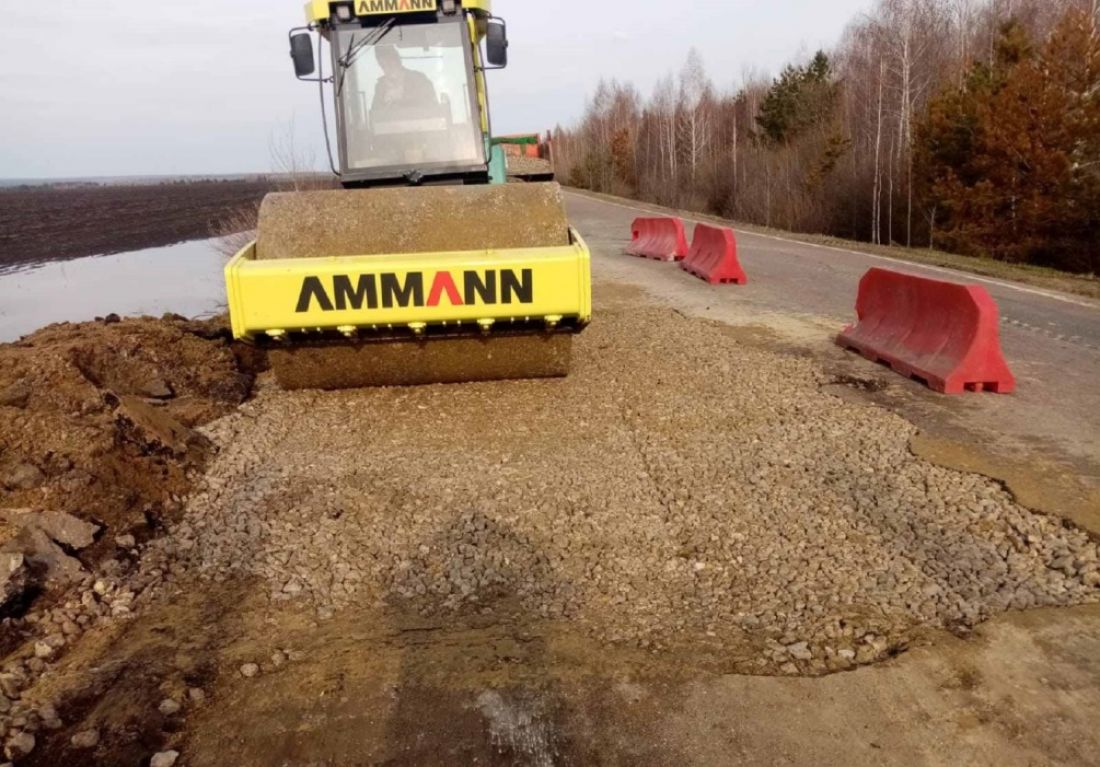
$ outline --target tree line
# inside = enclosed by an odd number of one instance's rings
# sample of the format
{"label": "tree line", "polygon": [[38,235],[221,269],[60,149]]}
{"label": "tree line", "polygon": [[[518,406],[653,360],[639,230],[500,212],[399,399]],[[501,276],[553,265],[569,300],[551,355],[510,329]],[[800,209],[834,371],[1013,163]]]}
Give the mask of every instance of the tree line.
{"label": "tree line", "polygon": [[789,65],[774,79],[748,75],[738,87],[723,90],[710,78],[701,53],[692,49],[678,74],[665,76],[647,97],[629,83],[603,80],[590,98],[579,124],[554,129],[554,152],[559,176],[574,186],[715,214],[760,225],[912,247],[936,247],[960,253],[1100,274],[1100,41],[1098,0],[880,0],[871,12],[850,23],[835,49]]}

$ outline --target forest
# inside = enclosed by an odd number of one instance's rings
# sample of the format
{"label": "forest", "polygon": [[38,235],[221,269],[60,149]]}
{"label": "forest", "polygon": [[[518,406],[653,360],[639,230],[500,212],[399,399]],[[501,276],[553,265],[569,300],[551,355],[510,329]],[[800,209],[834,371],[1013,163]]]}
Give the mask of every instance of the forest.
{"label": "forest", "polygon": [[773,77],[707,72],[704,52],[692,49],[678,72],[671,72],[647,95],[629,82],[601,81],[577,124],[554,129],[554,154],[560,179],[573,186],[716,215],[751,224],[893,245],[927,248],[1083,273],[1100,274],[1100,41],[1098,0],[878,0],[871,11],[850,22],[836,47],[791,63]]}

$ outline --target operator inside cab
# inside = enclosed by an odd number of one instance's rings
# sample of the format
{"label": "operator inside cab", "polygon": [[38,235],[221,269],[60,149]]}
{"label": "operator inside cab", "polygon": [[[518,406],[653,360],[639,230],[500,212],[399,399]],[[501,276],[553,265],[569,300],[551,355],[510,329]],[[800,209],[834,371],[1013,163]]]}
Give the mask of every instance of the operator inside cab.
{"label": "operator inside cab", "polygon": [[386,110],[410,110],[430,113],[438,109],[439,101],[434,87],[428,76],[405,66],[397,49],[391,45],[380,45],[375,48],[376,59],[383,73],[377,80],[371,112],[377,115]]}
{"label": "operator inside cab", "polygon": [[413,24],[380,34],[378,30],[353,27],[339,30],[334,47],[337,68],[336,93],[348,171],[399,169],[413,171],[422,167],[448,164],[460,167],[482,166],[485,162],[485,151],[467,27],[464,23]]}
{"label": "operator inside cab", "polygon": [[378,65],[382,72],[376,82],[370,112],[374,135],[374,151],[379,158],[385,158],[395,163],[424,162],[432,155],[433,146],[446,136],[447,122],[434,85],[427,75],[406,66],[398,49],[392,45],[377,45],[374,51]]}

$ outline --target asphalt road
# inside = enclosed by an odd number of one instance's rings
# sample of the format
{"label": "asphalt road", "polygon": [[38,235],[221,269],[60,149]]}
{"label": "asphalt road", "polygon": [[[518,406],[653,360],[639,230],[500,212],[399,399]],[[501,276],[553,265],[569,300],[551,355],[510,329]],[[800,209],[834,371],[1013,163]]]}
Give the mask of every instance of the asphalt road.
{"label": "asphalt road", "polygon": [[858,281],[869,268],[876,266],[942,279],[983,284],[998,303],[1001,315],[1003,349],[1019,383],[1014,395],[967,395],[947,398],[928,392],[913,381],[907,388],[929,410],[1003,446],[1075,467],[1077,472],[1100,483],[1100,303],[1081,297],[936,267],[923,266],[886,257],[747,232],[738,232],[739,256],[751,282],[745,286],[709,286],[671,265],[621,255],[629,239],[631,222],[637,215],[653,215],[652,206],[634,207],[629,201],[613,202],[572,192],[567,194],[570,219],[593,250],[595,276],[631,282],[686,310],[706,312],[728,322],[760,322],[820,351],[845,324],[853,320]]}

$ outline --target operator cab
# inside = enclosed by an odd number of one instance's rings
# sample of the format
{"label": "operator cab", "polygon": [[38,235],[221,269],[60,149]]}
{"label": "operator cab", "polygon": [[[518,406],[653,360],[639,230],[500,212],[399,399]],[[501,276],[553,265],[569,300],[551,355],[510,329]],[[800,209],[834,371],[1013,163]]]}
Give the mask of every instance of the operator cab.
{"label": "operator cab", "polygon": [[[311,35],[307,32],[291,33],[291,49],[298,77],[332,84],[340,178],[345,187],[449,183],[490,183],[490,152],[488,113],[478,95],[484,93],[483,56],[477,41],[477,26],[462,13],[440,10],[421,13],[341,18],[334,13],[328,20],[312,26],[328,41],[331,55],[331,74],[317,73]],[[485,58],[494,69],[507,64],[505,26],[499,18],[482,25],[489,39]]]}

